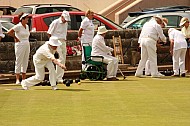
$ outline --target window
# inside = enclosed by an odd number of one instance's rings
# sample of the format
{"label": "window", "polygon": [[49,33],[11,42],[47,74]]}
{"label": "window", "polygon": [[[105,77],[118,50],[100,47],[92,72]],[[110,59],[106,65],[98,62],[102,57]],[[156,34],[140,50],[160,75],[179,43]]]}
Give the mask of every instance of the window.
{"label": "window", "polygon": [[23,12],[24,13],[28,13],[32,14],[32,8],[30,7],[20,7],[22,8],[18,8],[15,12],[15,13],[13,14],[18,15]]}
{"label": "window", "polygon": [[71,19],[71,22],[69,24],[68,30],[79,30],[82,20],[86,17],[82,15],[70,15]]}
{"label": "window", "polygon": [[52,17],[48,17],[43,19],[46,25],[49,27],[49,26],[52,22],[53,21],[61,16],[50,16]]}
{"label": "window", "polygon": [[8,29],[7,30],[11,29],[14,25],[13,23],[9,22],[1,22],[3,28],[4,26],[4,29]]}
{"label": "window", "polygon": [[179,23],[182,17],[177,15],[163,15],[163,17],[168,19],[168,23],[167,26],[168,28],[172,28],[179,27]]}
{"label": "window", "polygon": [[[97,30],[99,26],[106,26],[98,20],[97,19],[93,19],[92,21],[94,25],[94,30]],[[108,29],[107,26],[106,28]]]}
{"label": "window", "polygon": [[151,17],[146,17],[141,19],[140,19],[134,22],[130,25],[129,24],[128,28],[137,29],[142,28],[145,23],[151,19]]}
{"label": "window", "polygon": [[79,11],[81,10],[71,7],[41,7],[36,9],[36,14],[50,13],[53,12],[61,12],[65,10],[68,11]]}
{"label": "window", "polygon": [[53,12],[52,11],[52,9],[47,7],[42,7],[44,8],[37,8],[36,10],[36,14],[40,14]]}

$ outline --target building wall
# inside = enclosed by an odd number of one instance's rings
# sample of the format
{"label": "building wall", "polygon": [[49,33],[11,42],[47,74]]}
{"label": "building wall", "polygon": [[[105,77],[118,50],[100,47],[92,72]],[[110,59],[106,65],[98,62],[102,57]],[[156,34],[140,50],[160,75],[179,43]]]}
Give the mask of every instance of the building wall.
{"label": "building wall", "polygon": [[124,19],[128,16],[128,12],[140,11],[147,8],[153,8],[167,6],[175,6],[179,5],[190,6],[190,0],[158,0],[160,1],[156,0],[116,0],[118,1],[114,3],[107,8],[104,9],[99,13],[105,16],[111,20],[117,23],[117,24],[121,24]]}
{"label": "building wall", "polygon": [[[117,30],[111,31],[109,30],[106,35],[105,38],[106,45],[107,45],[113,48],[113,36],[117,37],[120,36],[121,38],[123,56],[124,60],[124,64],[127,64],[132,66],[136,66],[140,59],[140,53],[136,51],[139,45],[138,43],[138,39],[140,32],[140,30]],[[3,71],[14,71],[14,63],[15,59],[14,46],[15,42],[14,44],[12,37],[6,35],[6,37],[2,39],[2,42],[0,42],[0,72]],[[48,40],[48,37],[46,32],[33,32],[35,33],[31,33],[31,38],[34,38],[38,41],[31,41],[30,44],[31,49],[30,54],[29,62],[28,71],[34,72],[34,68],[32,58],[33,54],[37,51],[35,50],[46,41]],[[169,54],[169,40],[166,45],[162,46],[162,48],[158,48],[157,52],[158,54],[158,64],[164,64],[164,65],[168,64],[172,64],[171,55],[167,55]],[[67,56],[66,63],[67,69],[70,70],[80,70],[81,68],[81,55],[77,56]],[[78,45],[80,43],[76,42],[78,32],[76,31],[71,31],[73,32],[69,32],[67,40],[67,45],[72,46]],[[164,34],[168,37],[167,33],[168,29],[164,29]],[[95,33],[97,32],[96,30]]]}
{"label": "building wall", "polygon": [[116,1],[118,0],[0,0],[0,5],[8,5],[16,7],[18,7],[24,4],[28,4],[41,3],[46,3],[59,4],[57,3],[62,4],[69,4],[82,10],[85,11],[90,8],[91,9],[96,12],[98,12],[110,5]]}
{"label": "building wall", "polygon": [[[56,0],[56,2],[52,0],[9,0],[0,0],[0,5],[9,5],[14,7],[18,7],[24,4],[44,3],[61,4],[69,4],[82,10],[85,11],[90,8],[91,9],[95,12],[104,15],[108,18],[117,23],[117,24],[121,24],[121,23],[127,16],[128,12],[139,11],[142,9],[149,8],[159,7],[164,6],[170,6],[183,5],[190,6],[190,0],[93,0]],[[131,2],[129,1],[135,1],[133,2],[140,1],[142,2],[136,2],[139,4],[132,5],[126,6],[128,5],[122,6],[122,4],[129,3]],[[118,10],[116,11],[115,11],[112,13],[113,10]],[[106,12],[108,13],[103,13]]]}

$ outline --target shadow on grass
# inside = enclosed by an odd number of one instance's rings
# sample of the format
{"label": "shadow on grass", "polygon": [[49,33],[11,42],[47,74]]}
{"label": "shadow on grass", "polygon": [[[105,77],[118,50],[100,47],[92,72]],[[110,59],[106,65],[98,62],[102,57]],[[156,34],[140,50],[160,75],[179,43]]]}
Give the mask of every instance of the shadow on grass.
{"label": "shadow on grass", "polygon": [[105,81],[86,81],[84,82],[80,82],[83,83],[103,83]]}
{"label": "shadow on grass", "polygon": [[[81,89],[57,89],[57,91],[73,91],[78,92],[85,91],[89,91],[91,90]],[[51,89],[34,89],[37,90],[53,90]]]}
{"label": "shadow on grass", "polygon": [[[81,92],[81,91],[90,91],[90,90],[85,90],[85,89],[57,89],[58,91],[61,91],[62,90],[62,91],[75,91],[75,92]],[[24,89],[21,88],[8,88],[4,90],[22,90],[25,91]],[[52,90],[53,91],[50,87],[49,89],[34,89],[33,88],[28,90]],[[27,90],[26,91],[27,91]]]}
{"label": "shadow on grass", "polygon": [[20,88],[8,88],[4,90],[23,90],[24,92],[24,89]]}
{"label": "shadow on grass", "polygon": [[121,79],[118,81],[115,82],[124,81],[136,81],[138,80],[133,80],[125,79]]}
{"label": "shadow on grass", "polygon": [[181,77],[174,77],[168,76],[164,76],[159,78],[155,78],[153,79],[158,79],[163,80],[161,79],[166,80],[179,79]]}

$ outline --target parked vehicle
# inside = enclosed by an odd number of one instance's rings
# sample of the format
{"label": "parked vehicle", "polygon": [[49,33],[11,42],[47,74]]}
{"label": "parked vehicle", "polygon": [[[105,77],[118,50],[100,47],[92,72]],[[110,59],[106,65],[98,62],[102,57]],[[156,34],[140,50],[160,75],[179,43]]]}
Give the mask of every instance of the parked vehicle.
{"label": "parked vehicle", "polygon": [[[32,31],[47,31],[49,26],[53,20],[57,19],[61,14],[61,12],[55,12],[57,13],[52,13],[40,15],[34,15],[31,20],[31,26]],[[123,28],[110,20],[98,14],[94,14],[93,24],[95,25],[95,29],[97,29],[98,25],[99,26],[105,25],[108,30],[114,30],[121,29]],[[78,30],[82,21],[85,17],[85,12],[69,12],[71,18],[71,22],[69,22],[69,25],[68,30]]]}
{"label": "parked vehicle", "polygon": [[[41,31],[47,31],[49,26],[53,20],[54,20],[60,17],[62,13],[63,12],[54,12],[54,13],[36,14],[30,14],[29,17],[29,25],[30,29],[32,32]],[[94,14],[94,17],[93,22],[95,26],[95,30],[99,26],[105,25],[108,30],[117,30],[122,29],[122,27],[110,20],[98,14]],[[69,22],[68,29],[69,30],[78,30],[82,21],[85,17],[85,12],[79,11],[70,11],[69,13],[71,18],[71,22]],[[7,16],[2,16],[0,19],[2,20],[6,20],[11,22],[11,21],[15,23],[16,25],[19,22],[18,15],[9,15]]]}
{"label": "parked vehicle", "polygon": [[161,16],[168,19],[168,25],[165,27],[170,28],[177,28],[181,27],[179,26],[181,18],[186,17],[189,19],[190,19],[190,11],[186,11],[184,12],[164,12],[156,13],[146,14],[139,16],[136,18],[127,23],[123,26],[123,28],[128,29],[138,29],[142,28],[145,23],[151,19],[151,17],[152,17],[159,14],[159,15],[163,15]]}
{"label": "parked vehicle", "polygon": [[136,18],[141,15],[148,14],[156,13],[171,12],[184,12],[190,10],[190,6],[169,6],[167,7],[151,8],[144,9],[140,11],[136,12],[129,12],[127,18],[122,22],[121,26],[123,26],[130,21]]}
{"label": "parked vehicle", "polygon": [[11,15],[15,12],[16,8],[11,6],[0,6],[0,11],[1,15]]}
{"label": "parked vehicle", "polygon": [[14,14],[15,15],[17,15],[21,13],[21,12],[25,13],[36,14],[42,14],[47,13],[58,12],[62,12],[63,10],[72,11],[81,11],[80,9],[70,6],[72,5],[64,4],[27,4],[29,5],[24,5],[18,8],[17,9]]}
{"label": "parked vehicle", "polygon": [[5,32],[6,32],[14,26],[14,24],[10,22],[1,20],[0,21],[2,25],[2,31]]}

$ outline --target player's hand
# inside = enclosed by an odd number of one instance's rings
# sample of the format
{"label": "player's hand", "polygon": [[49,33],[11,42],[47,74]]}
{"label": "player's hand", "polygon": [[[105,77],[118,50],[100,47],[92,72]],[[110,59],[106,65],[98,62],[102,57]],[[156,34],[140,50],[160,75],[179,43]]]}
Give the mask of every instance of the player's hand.
{"label": "player's hand", "polygon": [[80,42],[81,40],[81,38],[79,36],[77,39],[77,42]]}
{"label": "player's hand", "polygon": [[61,64],[60,66],[62,69],[67,70],[67,69],[65,65]]}

